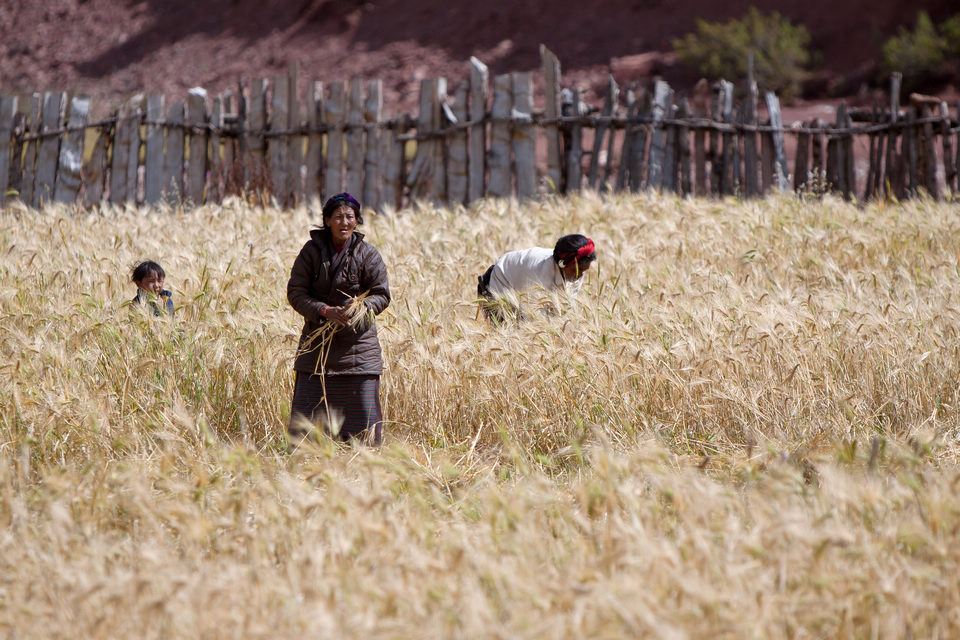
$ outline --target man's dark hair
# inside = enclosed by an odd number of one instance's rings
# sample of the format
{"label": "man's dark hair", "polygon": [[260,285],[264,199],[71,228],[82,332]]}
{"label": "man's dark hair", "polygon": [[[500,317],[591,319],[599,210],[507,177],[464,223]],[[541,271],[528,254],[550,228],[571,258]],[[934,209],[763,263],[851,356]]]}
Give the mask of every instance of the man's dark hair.
{"label": "man's dark hair", "polygon": [[136,283],[140,282],[149,275],[153,273],[165,279],[165,273],[162,267],[155,261],[143,261],[135,266],[131,272],[131,280]]}
{"label": "man's dark hair", "polygon": [[[596,259],[592,240],[581,234],[571,234],[561,237],[556,244],[553,253],[553,259],[562,266],[568,264],[575,259],[580,264],[588,264]],[[589,247],[587,252],[582,249]]]}

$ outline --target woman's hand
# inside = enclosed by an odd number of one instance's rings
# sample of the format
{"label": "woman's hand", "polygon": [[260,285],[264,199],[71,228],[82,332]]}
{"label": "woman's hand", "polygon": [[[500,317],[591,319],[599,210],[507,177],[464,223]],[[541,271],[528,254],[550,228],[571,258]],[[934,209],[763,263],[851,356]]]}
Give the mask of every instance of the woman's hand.
{"label": "woman's hand", "polygon": [[327,306],[323,311],[323,315],[326,319],[335,323],[339,326],[345,326],[349,323],[350,318],[346,311],[345,307],[339,306]]}

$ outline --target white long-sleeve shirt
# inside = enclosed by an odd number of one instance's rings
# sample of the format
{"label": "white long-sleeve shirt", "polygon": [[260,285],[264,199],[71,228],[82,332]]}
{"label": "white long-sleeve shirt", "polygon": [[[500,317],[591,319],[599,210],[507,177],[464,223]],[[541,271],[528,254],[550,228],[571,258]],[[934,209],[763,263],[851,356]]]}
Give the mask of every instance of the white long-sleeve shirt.
{"label": "white long-sleeve shirt", "polygon": [[488,291],[495,296],[508,297],[513,292],[519,292],[536,287],[541,287],[546,290],[565,290],[572,295],[576,295],[579,291],[582,280],[565,281],[558,265],[553,259],[553,250],[538,247],[513,251],[504,254],[497,260],[491,273]]}

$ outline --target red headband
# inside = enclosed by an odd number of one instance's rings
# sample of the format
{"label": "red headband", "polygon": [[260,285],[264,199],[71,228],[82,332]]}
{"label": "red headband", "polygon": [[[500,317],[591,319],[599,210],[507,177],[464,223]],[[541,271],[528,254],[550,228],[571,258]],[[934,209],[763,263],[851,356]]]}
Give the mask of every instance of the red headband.
{"label": "red headband", "polygon": [[592,240],[588,238],[586,244],[581,247],[577,250],[577,260],[579,260],[594,253],[595,246]]}

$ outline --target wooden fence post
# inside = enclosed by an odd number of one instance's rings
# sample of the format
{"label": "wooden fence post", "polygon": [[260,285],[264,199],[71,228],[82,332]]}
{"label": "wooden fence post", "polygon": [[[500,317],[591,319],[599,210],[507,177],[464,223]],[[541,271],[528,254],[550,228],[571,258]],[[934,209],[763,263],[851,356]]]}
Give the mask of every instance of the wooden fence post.
{"label": "wooden fence post", "polygon": [[291,193],[291,183],[289,173],[289,156],[290,142],[289,135],[285,132],[289,131],[289,77],[285,74],[279,74],[274,78],[271,105],[268,121],[271,135],[267,142],[269,162],[269,181],[272,187],[271,192],[276,201],[278,206],[282,208],[290,205]]}
{"label": "wooden fence post", "polygon": [[107,153],[110,137],[109,127],[101,127],[99,131],[89,160],[82,170],[82,178],[84,186],[84,195],[83,202],[85,207],[92,207],[99,204],[103,196],[107,162]]}
{"label": "wooden fence post", "polygon": [[[727,170],[725,166],[721,143],[721,135],[716,127],[711,127],[709,135],[709,155],[711,167],[710,174],[710,190],[713,195],[723,195],[723,177]],[[714,91],[715,95],[712,104],[711,119],[714,124],[722,121],[724,106],[724,91],[722,86],[717,84]]]}
{"label": "wooden fence post", "polygon": [[383,154],[386,159],[383,175],[383,181],[381,197],[381,210],[396,210],[401,204],[403,177],[405,157],[405,144],[400,138],[398,130],[391,126],[382,133],[382,144]]}
{"label": "wooden fence post", "polygon": [[917,195],[919,185],[918,172],[919,156],[918,152],[916,123],[917,115],[915,107],[911,105],[907,108],[906,117],[906,126],[904,139],[906,150],[908,173],[906,183],[908,185],[908,192],[911,197]]}
{"label": "wooden fence post", "polygon": [[[652,134],[646,125],[639,125],[631,146],[628,172],[630,177],[629,184],[631,191],[638,192],[646,186],[648,181],[644,174],[650,164],[647,160],[647,143]],[[648,122],[652,119],[653,103],[653,94],[643,90],[638,100],[638,119],[643,122]]]}
{"label": "wooden fence post", "polygon": [[303,154],[303,137],[299,132],[302,127],[299,105],[299,66],[297,61],[292,61],[288,66],[287,76],[288,112],[288,129],[295,131],[289,135],[287,157],[288,197],[290,206],[295,206],[302,201],[304,192],[302,176]]}
{"label": "wooden fence post", "polygon": [[221,134],[224,130],[223,107],[223,101],[221,95],[213,98],[209,122],[210,131],[209,142],[209,181],[205,201],[209,203],[218,203],[222,202],[223,191],[222,187],[223,171],[223,165],[221,153]]}
{"label": "wooden fence post", "polygon": [[[734,149],[737,143],[733,133],[725,131],[722,135],[722,168],[720,192],[725,195],[735,194],[737,186],[734,182]],[[721,107],[721,117],[724,124],[730,126],[734,124],[733,107],[733,83],[720,79],[718,99]]]}
{"label": "wooden fence post", "polygon": [[177,205],[181,203],[183,198],[184,131],[182,125],[184,118],[184,105],[182,101],[176,101],[170,108],[167,115],[166,136],[166,146],[163,163],[163,186],[162,190],[165,202],[171,205]]}
{"label": "wooden fence post", "polygon": [[468,203],[483,197],[485,192],[486,138],[486,110],[488,91],[488,68],[476,58],[470,57],[470,120],[473,124],[469,133],[469,145],[468,164],[469,178],[467,198]]}
{"label": "wooden fence post", "polygon": [[789,190],[789,172],[786,159],[784,140],[784,133],[779,100],[774,92],[768,91],[765,96],[768,112],[770,116],[770,124],[773,129],[772,136],[775,164],[774,170],[776,183],[779,191],[783,192]]}
{"label": "wooden fence post", "polygon": [[[955,163],[952,141],[950,135],[950,124],[949,109],[946,101],[940,101],[938,108],[941,119],[940,128],[940,132],[942,139],[942,153],[944,161],[944,168],[945,186],[948,193],[956,193],[959,187],[954,185],[957,177],[957,166]],[[958,118],[960,118],[960,111],[958,111]]]}
{"label": "wooden fence post", "polygon": [[451,203],[458,204],[464,204],[467,200],[468,185],[467,162],[467,142],[468,136],[467,129],[462,126],[467,122],[468,114],[469,86],[468,81],[463,81],[457,87],[454,93],[454,100],[452,110],[457,128],[451,135],[448,147],[449,151],[449,157],[447,193]]}
{"label": "wooden fence post", "polygon": [[[11,154],[8,152],[11,146],[14,117],[17,110],[17,97],[1,96],[0,101],[0,206],[5,204],[9,182]],[[14,160],[19,163],[19,156]]]}
{"label": "wooden fence post", "polygon": [[569,146],[566,157],[566,192],[571,193],[580,193],[582,186],[582,124],[578,121],[582,114],[583,108],[580,88],[570,90],[563,90],[569,94],[569,101],[560,100],[562,104],[561,111],[562,115],[574,117],[578,119],[572,123],[569,129]]}
{"label": "wooden fence post", "polygon": [[626,94],[625,102],[627,119],[625,125],[615,185],[615,189],[619,191],[624,190],[628,187],[631,150],[633,145],[637,126],[634,122],[636,118],[639,107],[634,91],[628,90]]}
{"label": "wooden fence post", "polygon": [[[599,168],[604,138],[609,129],[612,138],[612,130],[608,122],[601,120],[595,130],[594,142],[589,166],[588,183],[591,189],[598,190]],[[607,93],[601,113],[601,117],[605,119],[611,118],[615,112],[619,96],[619,88],[612,75],[609,75]],[[604,163],[609,167],[613,159],[608,155]]]}
{"label": "wooden fence post", "polygon": [[[36,169],[39,144],[40,139],[35,139],[26,143],[24,153],[24,163],[21,181],[20,200],[27,205],[32,205],[34,188],[36,181]],[[42,97],[40,93],[34,93],[31,97],[29,108],[28,133],[34,136],[39,134],[42,121]]]}
{"label": "wooden fence post", "polygon": [[[692,195],[691,170],[690,129],[687,125],[681,125],[678,130],[677,142],[678,148],[677,155],[679,163],[679,185],[678,192],[682,195]],[[690,117],[690,105],[687,98],[683,97],[680,102],[678,113],[678,117],[682,122]]]}
{"label": "wooden fence post", "polygon": [[434,204],[446,200],[446,140],[441,131],[449,125],[443,106],[447,100],[447,83],[446,78],[438,78],[433,82],[434,90],[431,107],[431,130],[435,135],[429,143],[432,158],[430,165],[432,169],[429,197]]}
{"label": "wooden fence post", "polygon": [[537,179],[535,149],[535,134],[532,122],[532,75],[528,72],[516,72],[511,74],[512,86],[512,113],[511,118],[513,125],[512,135],[514,160],[516,169],[516,185],[517,197],[522,200],[535,197],[537,193]]}
{"label": "wooden fence post", "polygon": [[895,194],[898,198],[902,195],[898,189],[898,175],[897,166],[899,162],[896,148],[897,144],[898,130],[897,125],[899,117],[899,98],[902,75],[896,72],[890,75],[890,124],[887,144],[884,180],[886,192]]}
{"label": "wooden fence post", "polygon": [[[794,169],[794,190],[797,192],[802,192],[808,180],[808,158],[810,143],[810,132],[803,130],[797,134],[797,144]],[[807,127],[806,123],[803,123],[803,128]]]}
{"label": "wooden fence post", "polygon": [[[836,173],[836,187],[841,193],[845,199],[849,199],[849,180],[847,174],[847,165],[845,156],[846,152],[846,146],[844,143],[844,134],[840,133],[836,133],[831,137],[833,141],[834,164]],[[842,102],[837,108],[835,126],[838,129],[842,129],[845,125],[847,112],[846,103]]]}
{"label": "wooden fence post", "polygon": [[[875,132],[871,132],[868,137],[869,146],[868,151],[868,170],[865,185],[863,199],[868,200],[874,195],[875,191],[874,180],[879,167],[877,154],[878,150],[877,147],[878,137]],[[877,123],[879,117],[877,101],[875,99],[872,112],[870,124],[873,126]]]}
{"label": "wooden fence post", "polygon": [[847,184],[847,190],[844,198],[849,199],[855,198],[857,181],[856,179],[854,149],[854,139],[852,131],[853,124],[852,119],[844,103],[844,113],[843,126],[848,132],[841,138],[840,143],[844,148],[843,159],[845,163],[844,172],[846,176]]}
{"label": "wooden fence post", "polygon": [[85,136],[85,128],[90,106],[90,98],[81,96],[75,96],[71,99],[68,126],[68,131],[64,137],[60,149],[54,196],[55,201],[68,204],[75,202],[81,186]]}
{"label": "wooden fence post", "polygon": [[250,98],[245,103],[246,120],[244,141],[245,151],[243,155],[243,189],[264,189],[265,173],[265,150],[266,144],[264,135],[266,124],[266,95],[268,84],[266,79],[256,78],[252,80]]}
{"label": "wooden fence post", "polygon": [[[664,143],[662,177],[662,192],[675,192],[677,189],[677,174],[678,174],[676,146],[677,142],[677,125],[673,123],[664,122],[665,139]],[[665,120],[676,120],[676,107],[673,103],[671,90],[671,96],[668,102],[664,117]]]}
{"label": "wooden fence post", "polygon": [[924,158],[923,156],[924,176],[924,183],[929,196],[935,200],[939,200],[939,192],[937,176],[936,145],[936,133],[934,129],[933,124],[930,120],[933,114],[929,105],[923,105],[921,112],[921,116],[925,121],[922,126],[921,131],[921,138],[923,142]]}
{"label": "wooden fence post", "polygon": [[207,121],[206,106],[207,91],[203,88],[195,87],[188,90],[187,117],[188,123],[191,127],[189,131],[189,151],[190,155],[186,180],[186,199],[195,206],[202,204],[204,200],[207,168],[207,148],[208,144],[206,128]]}
{"label": "wooden fence post", "polygon": [[556,122],[560,115],[560,79],[561,75],[559,59],[548,49],[541,44],[540,51],[544,76],[544,90],[545,102],[544,117],[549,122],[543,127],[546,138],[547,186],[549,192],[560,192],[562,175],[561,142],[559,127]]}
{"label": "wooden fence post", "polygon": [[160,123],[163,118],[164,104],[164,95],[154,95],[147,98],[147,121],[145,159],[145,202],[150,205],[155,205],[161,201],[163,190],[163,179],[164,128]]}
{"label": "wooden fence post", "polygon": [[349,86],[348,128],[345,134],[347,151],[345,173],[345,190],[357,197],[362,197],[363,181],[364,149],[364,100],[363,81],[359,77],[350,79]]}
{"label": "wooden fence post", "polygon": [[[44,136],[39,142],[36,179],[33,206],[37,208],[52,201],[59,153],[60,139],[59,134]],[[45,133],[58,130],[61,126],[65,107],[66,94],[59,92],[49,92],[44,94],[43,115],[41,133]]]}
{"label": "wooden fence post", "polygon": [[325,106],[325,112],[328,126],[324,192],[323,201],[343,191],[343,175],[344,135],[343,126],[345,119],[346,98],[345,85],[342,81],[331,84],[329,98]]}
{"label": "wooden fence post", "polygon": [[653,109],[649,167],[649,175],[646,187],[659,191],[663,185],[664,158],[666,143],[666,134],[663,123],[664,118],[668,116],[670,107],[672,103],[672,91],[667,83],[661,80],[657,80],[654,89]]}
{"label": "wooden fence post", "polygon": [[[758,105],[759,95],[757,83],[751,77],[748,81],[748,94],[745,104],[745,127],[743,131],[744,149],[743,193],[748,198],[759,195],[757,176],[757,161],[758,157],[757,142],[757,133],[751,127],[756,127],[758,119]],[[807,176],[805,170],[802,180]]]}
{"label": "wooden fence post", "polygon": [[[707,184],[706,155],[706,132],[702,127],[697,127],[694,132],[694,185],[696,196],[703,197],[708,194]],[[710,98],[709,85],[705,79],[701,79],[696,84],[694,90],[694,116],[698,118],[707,118],[710,112]]]}
{"label": "wooden fence post", "polygon": [[508,74],[495,76],[493,84],[493,96],[491,134],[491,140],[488,158],[489,176],[488,194],[497,197],[509,197],[512,193],[512,177],[510,167],[510,126],[508,121],[510,117],[512,105],[511,94],[511,80]]}
{"label": "wooden fence post", "polygon": [[319,81],[313,81],[307,100],[307,111],[309,128],[310,132],[307,139],[305,193],[308,204],[315,199],[319,199],[323,173],[323,134],[320,129],[324,126],[325,117],[324,112],[324,96],[323,83]]}
{"label": "wooden fence post", "polygon": [[381,115],[383,103],[382,92],[382,81],[378,79],[370,81],[368,88],[368,94],[364,110],[364,121],[367,128],[365,134],[365,145],[363,191],[363,202],[365,207],[376,211],[380,210],[380,195],[381,167],[382,159],[380,155]]}

